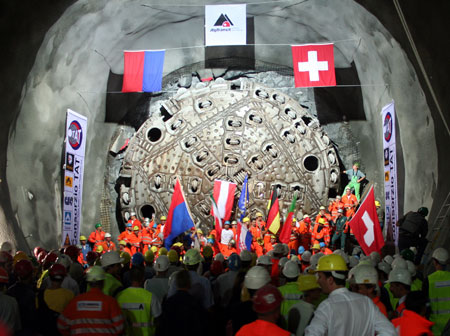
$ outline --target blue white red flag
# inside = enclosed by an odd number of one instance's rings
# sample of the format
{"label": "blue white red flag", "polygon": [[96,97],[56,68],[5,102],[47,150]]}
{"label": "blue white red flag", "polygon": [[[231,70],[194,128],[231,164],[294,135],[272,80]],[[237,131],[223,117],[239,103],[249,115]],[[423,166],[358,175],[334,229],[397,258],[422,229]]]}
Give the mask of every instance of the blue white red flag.
{"label": "blue white red flag", "polygon": [[167,219],[164,230],[164,244],[167,249],[170,249],[172,242],[177,236],[195,226],[191,216],[178,178],[177,178],[171,203],[167,217]]}
{"label": "blue white red flag", "polygon": [[154,92],[161,91],[162,85],[162,80],[165,52],[165,50],[149,50],[145,51],[124,51],[124,72],[122,92]]}
{"label": "blue white red flag", "polygon": [[238,222],[237,231],[238,240],[237,249],[239,254],[242,250],[246,250],[251,251],[251,247],[252,241],[253,236],[252,235],[245,224],[243,224],[240,222]]}

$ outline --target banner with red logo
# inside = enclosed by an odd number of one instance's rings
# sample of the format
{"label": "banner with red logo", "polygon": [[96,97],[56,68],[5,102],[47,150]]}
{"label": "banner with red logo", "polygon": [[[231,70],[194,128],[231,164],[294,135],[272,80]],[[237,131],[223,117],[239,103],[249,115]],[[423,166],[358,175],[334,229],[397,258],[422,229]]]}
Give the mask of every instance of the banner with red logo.
{"label": "banner with red logo", "polygon": [[83,180],[85,150],[87,134],[87,118],[69,109],[68,108],[66,123],[65,153],[64,176],[64,182],[62,228],[62,246],[74,245],[78,244],[80,232]]}
{"label": "banner with red logo", "polygon": [[311,87],[336,86],[333,44],[308,44],[306,45],[292,45],[293,66],[295,79],[295,87]]}
{"label": "banner with red logo", "polygon": [[350,226],[354,235],[361,247],[366,256],[375,251],[380,253],[381,249],[385,244],[378,218],[375,205],[375,201],[373,185],[369,191],[369,192],[357,211],[349,223]]}
{"label": "banner with red logo", "polygon": [[205,45],[208,46],[233,45],[244,45],[247,43],[246,20],[246,4],[238,4],[236,5],[209,5],[205,6]]}
{"label": "banner with red logo", "polygon": [[398,220],[398,207],[397,178],[396,173],[397,169],[396,156],[396,144],[395,121],[395,106],[393,102],[382,108],[383,134],[383,140],[384,158],[383,162],[384,166],[385,188],[385,225],[388,232],[387,236],[392,238],[397,246],[398,240],[398,228],[396,224]]}

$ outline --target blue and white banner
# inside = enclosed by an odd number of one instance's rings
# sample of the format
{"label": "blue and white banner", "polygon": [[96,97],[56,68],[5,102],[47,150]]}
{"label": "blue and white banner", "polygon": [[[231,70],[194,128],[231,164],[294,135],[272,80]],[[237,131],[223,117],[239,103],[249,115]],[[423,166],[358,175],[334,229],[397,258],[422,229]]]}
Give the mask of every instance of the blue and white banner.
{"label": "blue and white banner", "polygon": [[236,5],[209,5],[205,6],[205,45],[208,46],[233,45],[246,45],[246,4],[238,4]]}
{"label": "blue and white banner", "polygon": [[63,213],[62,216],[63,221],[62,226],[62,246],[75,245],[78,243],[80,233],[83,179],[84,162],[87,130],[87,118],[69,109],[67,111],[66,127],[64,177]]}
{"label": "blue and white banner", "polygon": [[396,245],[398,244],[398,228],[396,224],[398,220],[398,199],[397,176],[396,147],[395,118],[395,106],[394,101],[382,108],[383,136],[383,146],[384,158],[383,162],[384,166],[385,188],[385,224],[388,230],[388,233],[392,232],[392,237]]}

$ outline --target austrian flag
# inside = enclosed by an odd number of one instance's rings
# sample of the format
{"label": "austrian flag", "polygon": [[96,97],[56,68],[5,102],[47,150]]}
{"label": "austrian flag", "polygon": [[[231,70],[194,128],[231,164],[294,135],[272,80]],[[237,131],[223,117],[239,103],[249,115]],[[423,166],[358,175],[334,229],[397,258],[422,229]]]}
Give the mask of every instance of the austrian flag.
{"label": "austrian flag", "polygon": [[[217,205],[218,213],[221,220],[226,221],[230,219],[232,209],[234,201],[234,195],[236,188],[236,184],[231,182],[220,180],[215,180],[214,185],[213,193],[213,197]],[[214,213],[212,208],[211,214],[215,214]]]}
{"label": "austrian flag", "polygon": [[333,44],[309,44],[307,45],[300,45],[292,46],[293,64],[295,80],[295,87],[311,87],[332,86],[336,86],[334,61]]}

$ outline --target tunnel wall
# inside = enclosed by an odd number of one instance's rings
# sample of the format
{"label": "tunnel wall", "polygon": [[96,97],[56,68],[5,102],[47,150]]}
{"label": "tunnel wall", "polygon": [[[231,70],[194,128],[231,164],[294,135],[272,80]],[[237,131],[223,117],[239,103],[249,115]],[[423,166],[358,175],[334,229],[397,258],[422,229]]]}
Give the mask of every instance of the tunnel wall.
{"label": "tunnel wall", "polygon": [[[79,1],[67,9],[46,35],[24,86],[19,109],[9,133],[7,180],[12,211],[7,218],[17,218],[20,230],[33,233],[32,245],[41,242],[48,247],[59,243],[61,190],[61,162],[65,112],[68,107],[88,117],[88,136],[82,233],[87,233],[98,220],[104,169],[109,141],[115,126],[104,123],[106,81],[110,69],[117,74],[123,72],[122,49],[168,48],[182,46],[203,46],[203,6],[165,10],[119,1]],[[383,179],[380,108],[394,99],[397,105],[401,148],[405,164],[405,183],[399,186],[404,193],[404,208],[414,208],[423,204],[431,206],[437,183],[437,152],[434,134],[434,122],[413,67],[403,49],[375,17],[353,1],[343,0],[338,2],[314,1],[298,5],[280,6],[256,5],[248,7],[248,15],[255,17],[255,44],[276,43],[296,44],[309,42],[350,40],[336,44],[336,66],[346,66],[354,60],[361,81],[367,121],[351,122],[352,129],[358,136],[363,166],[372,180],[381,184]],[[165,73],[205,58],[203,47],[168,51],[165,63]],[[257,59],[291,66],[289,45],[278,49],[257,46],[254,53]],[[419,158],[426,155],[429,166],[425,171],[419,163]],[[30,201],[28,192],[35,196]],[[383,196],[380,187],[377,196]],[[421,190],[420,196],[416,191],[418,186]],[[1,222],[3,229],[8,223]]]}

